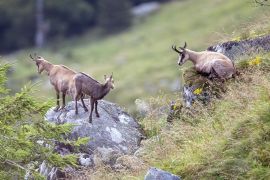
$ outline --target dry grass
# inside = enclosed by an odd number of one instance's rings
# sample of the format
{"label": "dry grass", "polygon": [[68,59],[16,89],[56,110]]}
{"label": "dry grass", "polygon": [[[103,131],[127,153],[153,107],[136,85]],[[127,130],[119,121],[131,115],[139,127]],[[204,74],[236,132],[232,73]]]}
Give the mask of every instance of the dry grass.
{"label": "dry grass", "polygon": [[[194,105],[197,111],[193,111],[193,117],[188,113],[184,113],[179,117],[175,118],[174,123],[170,125],[163,126],[158,135],[147,141],[144,146],[145,152],[142,158],[150,164],[172,172],[188,179],[209,177],[210,179],[214,179],[218,177],[222,177],[226,179],[235,178],[239,175],[241,177],[240,171],[244,172],[242,176],[251,171],[245,169],[246,164],[242,165],[234,165],[241,170],[232,173],[230,168],[226,167],[230,174],[210,174],[216,168],[222,166],[222,160],[227,161],[226,157],[222,157],[225,144],[229,142],[239,125],[251,119],[256,120],[253,124],[256,128],[256,123],[260,120],[261,114],[270,107],[269,96],[270,98],[270,72],[266,66],[261,66],[254,66],[243,69],[239,77],[226,83],[227,90],[222,99],[217,99],[209,105],[205,107],[198,103]],[[216,164],[211,167],[212,161],[221,161],[219,165]],[[260,134],[260,132],[254,132],[254,134]],[[253,128],[247,126],[246,129]],[[220,169],[219,173],[224,172]],[[253,174],[247,177],[253,177]],[[235,151],[232,147],[231,151]]]}
{"label": "dry grass", "polygon": [[214,34],[216,34],[215,36],[217,37],[215,43],[217,44],[219,43],[228,41],[233,40],[239,41],[242,40],[253,38],[260,36],[266,35],[270,33],[270,25],[269,12],[265,11],[268,8],[264,7],[261,7],[262,13],[260,17],[260,19],[256,19],[256,18],[248,22],[245,22],[237,26],[239,26],[239,27],[234,29],[234,31],[227,34],[224,32],[219,32]]}
{"label": "dry grass", "polygon": [[239,63],[240,75],[235,79],[230,80],[226,82],[226,92],[222,94],[222,98],[213,100],[207,107],[195,101],[194,110],[183,110],[179,116],[174,117],[172,123],[167,123],[163,108],[168,108],[172,99],[179,103],[181,100],[179,95],[169,96],[164,95],[148,100],[151,106],[150,111],[146,117],[140,120],[141,125],[146,131],[147,139],[142,142],[142,146],[137,154],[137,158],[126,156],[119,160],[123,167],[116,170],[106,166],[102,165],[93,170],[84,170],[83,175],[72,178],[75,179],[103,179],[107,180],[116,179],[142,179],[150,166],[158,167],[178,175],[185,179],[267,179],[270,175],[270,115],[269,111],[270,107],[270,62],[268,57],[263,60],[262,64],[246,66],[247,63]]}

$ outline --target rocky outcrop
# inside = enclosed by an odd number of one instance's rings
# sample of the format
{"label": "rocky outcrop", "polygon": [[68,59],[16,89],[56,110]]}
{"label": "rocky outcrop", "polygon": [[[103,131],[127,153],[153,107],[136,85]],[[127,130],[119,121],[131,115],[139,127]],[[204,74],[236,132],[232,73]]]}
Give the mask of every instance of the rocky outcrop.
{"label": "rocky outcrop", "polygon": [[[211,46],[206,50],[211,51],[220,52],[228,57],[233,61],[244,59],[248,59],[260,53],[269,52],[270,50],[270,35],[266,35],[268,36],[263,36],[251,39],[238,41],[230,41],[219,44],[212,46]],[[186,107],[191,107],[192,103],[196,100],[200,100],[205,103],[209,102],[211,97],[210,96],[209,92],[203,91],[202,94],[195,94],[194,91],[197,88],[198,84],[197,82],[196,84],[194,79],[188,80],[190,79],[186,79],[186,81],[192,81],[193,83],[188,85],[185,85],[183,91],[183,98],[185,103],[184,103]]]}
{"label": "rocky outcrop", "polygon": [[[98,110],[101,118],[98,118],[93,115],[93,121],[91,125],[89,122],[89,113],[84,111],[83,107],[79,103],[79,115],[75,115],[74,102],[67,103],[66,109],[58,112],[53,111],[53,107],[46,113],[45,118],[50,122],[56,123],[58,124],[69,123],[76,124],[68,138],[75,139],[82,137],[88,137],[91,139],[86,146],[85,144],[84,153],[91,154],[95,151],[99,152],[104,157],[112,153],[128,154],[132,153],[138,149],[140,141],[142,137],[138,123],[129,115],[125,112],[118,106],[114,104],[107,101],[101,100],[98,105]],[[85,102],[89,102],[86,99]]]}
{"label": "rocky outcrop", "polygon": [[144,180],[180,180],[180,177],[177,176],[165,171],[155,168],[151,167],[153,168],[150,168],[145,176]]}
{"label": "rocky outcrop", "polygon": [[257,54],[261,52],[269,52],[270,50],[270,35],[266,35],[268,36],[263,36],[251,39],[236,41],[230,41],[223,43],[217,45],[211,46],[206,50],[211,51],[219,52],[227,56],[232,60],[234,61],[238,59],[240,57],[247,57],[252,55]]}
{"label": "rocky outcrop", "polygon": [[[78,108],[79,114],[76,116],[74,106],[75,102],[71,102],[66,105],[65,109],[58,112],[55,112],[52,107],[46,114],[45,119],[55,124],[71,123],[75,125],[72,131],[68,137],[70,139],[76,139],[80,137],[89,137],[90,139],[87,144],[80,147],[81,151],[78,161],[81,165],[90,167],[100,163],[109,164],[107,165],[113,166],[118,158],[124,155],[133,154],[139,147],[140,142],[143,136],[140,130],[139,124],[129,115],[125,112],[117,105],[113,103],[104,100],[100,100],[98,106],[98,110],[101,118],[97,118],[93,113],[93,120],[91,125],[89,122],[89,112],[85,112],[81,104],[78,104]],[[72,150],[66,147],[60,147],[62,146],[56,148],[60,153],[65,152],[64,154],[67,154],[67,149]],[[89,106],[88,101],[89,100],[85,100],[86,105]]]}

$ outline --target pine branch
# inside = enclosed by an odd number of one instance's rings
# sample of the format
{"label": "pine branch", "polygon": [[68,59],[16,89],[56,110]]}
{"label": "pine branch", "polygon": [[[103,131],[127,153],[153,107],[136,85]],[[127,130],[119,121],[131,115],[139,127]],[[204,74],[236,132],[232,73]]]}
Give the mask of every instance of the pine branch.
{"label": "pine branch", "polygon": [[7,159],[6,159],[2,156],[0,155],[1,158],[4,159],[4,162],[1,163],[5,163],[15,167],[17,167],[25,171],[27,171],[27,169],[19,164],[11,160]]}
{"label": "pine branch", "polygon": [[26,171],[28,170],[19,164],[13,161],[6,159],[5,162],[6,163],[13,166],[17,167]]}

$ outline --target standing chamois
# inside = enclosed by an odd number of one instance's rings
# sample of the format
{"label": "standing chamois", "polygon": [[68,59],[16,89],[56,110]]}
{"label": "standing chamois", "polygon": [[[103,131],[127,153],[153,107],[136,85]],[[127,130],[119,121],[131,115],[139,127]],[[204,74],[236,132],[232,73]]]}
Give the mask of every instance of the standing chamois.
{"label": "standing chamois", "polygon": [[104,97],[109,93],[111,89],[114,89],[114,81],[112,75],[108,78],[107,79],[106,75],[104,76],[105,80],[105,84],[100,84],[100,83],[89,76],[83,73],[78,73],[74,76],[73,81],[73,85],[75,85],[74,89],[72,89],[72,93],[73,99],[75,102],[76,115],[77,113],[78,115],[77,101],[81,96],[82,98],[82,94],[88,95],[90,96],[89,101],[91,105],[91,110],[89,118],[89,122],[92,123],[92,113],[94,109],[94,104],[95,106],[95,112],[97,117],[99,117],[99,114],[97,109],[98,101]]}
{"label": "standing chamois", "polygon": [[[67,93],[69,93],[70,88],[74,86],[72,85],[73,81],[73,78],[76,74],[76,72],[63,65],[56,65],[52,64],[43,58],[43,57],[35,55],[33,58],[31,54],[30,53],[30,58],[35,62],[38,69],[38,73],[40,74],[44,71],[46,71],[46,72],[49,77],[51,83],[54,87],[56,92],[57,99],[56,103],[57,105],[55,109],[53,110],[57,111],[63,109],[65,106],[65,97]],[[84,103],[83,98],[83,94],[81,94],[80,98],[84,107],[85,111],[89,111],[88,110]],[[60,97],[60,93],[62,93],[62,106],[60,109],[59,101]]]}
{"label": "standing chamois", "polygon": [[187,46],[186,41],[184,47],[178,47],[181,49],[179,50],[175,47],[177,46],[172,46],[172,49],[178,53],[179,54],[178,65],[182,65],[188,60],[192,61],[195,66],[196,71],[200,73],[208,75],[209,78],[219,78],[224,80],[225,79],[231,78],[236,72],[233,62],[227,57],[221,53],[208,51],[197,52],[190,50],[186,48]]}

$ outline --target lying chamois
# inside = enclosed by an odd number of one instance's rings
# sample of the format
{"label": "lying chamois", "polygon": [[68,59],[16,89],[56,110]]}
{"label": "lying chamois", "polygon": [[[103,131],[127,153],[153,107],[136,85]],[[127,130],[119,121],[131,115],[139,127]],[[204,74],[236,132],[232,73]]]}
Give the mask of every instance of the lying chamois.
{"label": "lying chamois", "polygon": [[94,104],[95,106],[95,112],[97,117],[99,117],[99,114],[97,109],[98,101],[104,97],[108,94],[110,90],[114,88],[114,81],[112,75],[108,78],[107,78],[105,74],[105,82],[104,84],[100,84],[100,83],[89,76],[83,73],[77,73],[75,77],[74,75],[73,81],[73,85],[74,83],[75,87],[72,91],[73,101],[74,99],[75,103],[76,114],[78,114],[77,101],[81,96],[82,98],[82,94],[85,94],[90,96],[89,100],[91,105],[91,110],[89,118],[89,122],[92,123],[92,113],[94,109]]}
{"label": "lying chamois", "polygon": [[196,71],[200,73],[208,75],[209,78],[215,78],[226,79],[230,78],[234,75],[236,71],[233,63],[229,58],[222,54],[221,53],[208,51],[196,52],[185,48],[187,47],[186,41],[184,47],[178,47],[181,49],[179,50],[175,47],[177,46],[172,46],[172,49],[178,53],[179,55],[178,65],[183,65],[187,60],[191,60],[195,66]]}
{"label": "lying chamois", "polygon": [[[65,97],[67,93],[68,93],[73,82],[72,83],[73,78],[76,74],[76,72],[70,69],[63,65],[56,65],[52,64],[46,60],[42,57],[35,54],[34,59],[30,53],[30,57],[36,64],[38,69],[38,73],[42,74],[41,73],[45,70],[50,79],[51,84],[54,86],[56,92],[57,98],[56,104],[57,104],[56,108],[53,110],[57,111],[64,108],[65,106]],[[88,110],[84,103],[83,99],[83,95],[81,93],[81,100],[85,111],[89,111]],[[59,104],[60,93],[62,93],[62,106],[59,110],[60,105]]]}

